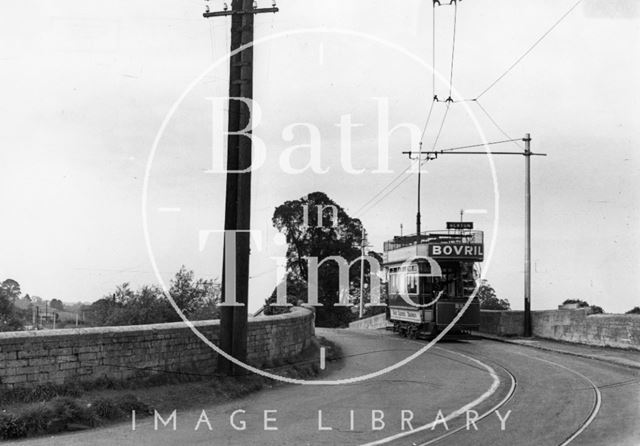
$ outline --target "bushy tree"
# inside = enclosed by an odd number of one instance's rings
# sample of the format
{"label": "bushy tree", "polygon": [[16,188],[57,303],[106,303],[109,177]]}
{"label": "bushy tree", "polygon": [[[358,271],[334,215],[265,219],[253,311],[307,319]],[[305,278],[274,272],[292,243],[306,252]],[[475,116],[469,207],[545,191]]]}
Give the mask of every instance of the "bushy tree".
{"label": "bushy tree", "polygon": [[626,312],[625,314],[640,314],[640,307],[637,306],[632,309]]}
{"label": "bushy tree", "polygon": [[169,293],[178,307],[182,310],[186,317],[192,320],[202,320],[218,318],[219,314],[218,304],[221,297],[221,291],[220,284],[211,280],[199,279],[195,280],[193,271],[187,270],[183,265],[172,281]]}
{"label": "bushy tree", "polygon": [[[90,325],[104,326],[135,325],[157,323],[174,322],[182,320],[160,288],[156,286],[144,286],[136,291],[132,290],[127,282],[117,287],[114,292],[88,306],[83,306],[81,311],[85,312],[86,318]],[[220,296],[220,285],[212,280],[194,279],[194,274],[183,266],[171,282],[170,294],[176,304],[183,312],[188,319],[194,320],[213,319],[218,317],[218,304]]]}
{"label": "bushy tree", "polygon": [[493,288],[486,279],[483,279],[478,290],[478,297],[480,304],[480,308],[484,310],[510,310],[510,304],[507,299],[499,299],[496,294],[495,290]]}
{"label": "bushy tree", "polygon": [[20,295],[20,286],[14,279],[7,279],[0,284],[0,331],[15,331],[23,329],[23,322],[15,307],[14,302]]}
{"label": "bushy tree", "polygon": [[[360,256],[360,245],[363,235],[362,224],[359,219],[350,217],[344,209],[322,192],[314,192],[297,200],[287,201],[275,209],[272,221],[275,228],[285,235],[287,242],[287,275],[288,299],[292,304],[300,300],[306,302],[308,297],[308,270],[306,257],[315,257],[319,262],[330,256],[342,256],[348,263]],[[348,307],[335,306],[339,301],[339,277],[337,264],[329,261],[319,267],[318,280],[318,302],[324,306],[318,308],[316,314],[316,325],[334,327],[347,325],[354,317]],[[359,262],[350,269],[349,282],[352,287],[359,281]],[[275,302],[275,290],[267,302]],[[317,218],[319,206],[322,210],[320,222]],[[333,209],[336,209],[335,220]]]}
{"label": "bushy tree", "polygon": [[52,299],[49,304],[52,309],[55,309],[60,311],[64,311],[64,306],[63,302],[59,299]]}

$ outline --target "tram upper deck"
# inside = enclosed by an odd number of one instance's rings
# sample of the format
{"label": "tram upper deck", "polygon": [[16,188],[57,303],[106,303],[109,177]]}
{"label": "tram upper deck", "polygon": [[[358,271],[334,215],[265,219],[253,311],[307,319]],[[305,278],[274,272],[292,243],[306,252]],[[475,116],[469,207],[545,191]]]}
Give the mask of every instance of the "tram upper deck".
{"label": "tram upper deck", "polygon": [[384,253],[383,260],[385,265],[402,263],[417,256],[434,258],[433,260],[482,262],[484,257],[484,239],[483,231],[477,230],[439,230],[422,232],[419,238],[414,234],[406,236],[396,236],[391,240],[384,242]]}

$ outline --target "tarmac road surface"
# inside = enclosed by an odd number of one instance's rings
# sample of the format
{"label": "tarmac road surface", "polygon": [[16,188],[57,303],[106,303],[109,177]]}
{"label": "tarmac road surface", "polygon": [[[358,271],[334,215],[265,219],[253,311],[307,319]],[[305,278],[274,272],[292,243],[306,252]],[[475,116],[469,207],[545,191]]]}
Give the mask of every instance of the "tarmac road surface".
{"label": "tarmac road surface", "polygon": [[[640,370],[589,359],[538,350],[523,346],[478,339],[469,341],[441,342],[404,366],[366,381],[335,385],[285,385],[262,391],[242,399],[220,405],[212,404],[176,412],[176,431],[171,420],[166,427],[160,419],[156,431],[153,417],[138,420],[134,431],[130,422],[95,430],[22,441],[21,445],[288,445],[346,445],[369,444],[426,445],[598,445],[640,445]],[[402,338],[390,332],[380,331],[318,329],[317,333],[341,344],[345,358],[340,364],[332,364],[322,378],[333,380],[352,378],[382,369],[404,359],[428,343]],[[168,421],[171,411],[163,411],[159,416]]]}

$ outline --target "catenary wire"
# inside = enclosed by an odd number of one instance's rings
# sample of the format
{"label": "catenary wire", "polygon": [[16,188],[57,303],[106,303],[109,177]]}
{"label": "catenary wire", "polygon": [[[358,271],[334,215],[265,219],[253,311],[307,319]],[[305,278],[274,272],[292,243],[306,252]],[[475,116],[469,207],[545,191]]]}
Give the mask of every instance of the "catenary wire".
{"label": "catenary wire", "polygon": [[450,99],[452,95],[453,85],[454,62],[455,58],[456,29],[457,27],[457,14],[458,4],[457,0],[454,0],[454,11],[453,28],[452,49],[450,70],[449,89],[449,93],[448,98]]}
{"label": "catenary wire", "polygon": [[584,0],[579,0],[571,6],[551,27],[528,48],[521,56],[487,87],[475,98],[478,99],[491,89],[500,81],[517,65],[543,40]]}

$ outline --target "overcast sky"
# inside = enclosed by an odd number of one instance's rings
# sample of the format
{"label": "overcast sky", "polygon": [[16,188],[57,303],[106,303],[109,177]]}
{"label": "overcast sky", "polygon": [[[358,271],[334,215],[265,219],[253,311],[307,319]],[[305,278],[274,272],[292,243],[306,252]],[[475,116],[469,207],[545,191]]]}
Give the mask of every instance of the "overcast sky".
{"label": "overcast sky", "polygon": [[[203,1],[191,1],[31,2],[3,1],[0,19],[1,152],[0,198],[5,212],[0,237],[0,277],[17,279],[25,293],[68,301],[95,301],[123,282],[156,283],[144,238],[142,199],[145,170],[156,137],[168,113],[173,109],[150,165],[148,198],[149,233],[154,256],[166,281],[183,264],[205,277],[220,277],[222,237],[213,235],[203,251],[198,248],[199,230],[223,228],[224,175],[204,172],[212,166],[212,97],[226,95],[227,63],[209,68],[227,53],[229,19],[202,19]],[[408,131],[394,131],[389,142],[389,174],[377,174],[379,97],[388,101],[390,127],[404,122],[423,127],[432,96],[432,0],[391,1],[279,0],[280,13],[257,16],[254,94],[264,116],[254,132],[267,146],[267,161],[253,173],[252,228],[262,232],[263,246],[252,250],[251,309],[257,308],[270,293],[276,279],[272,256],[283,255],[270,221],[275,205],[321,190],[364,222],[376,250],[404,226],[405,233],[415,230],[415,176],[362,213],[360,207],[409,165],[402,152],[412,146]],[[612,312],[623,312],[638,304],[640,292],[639,102],[640,9],[633,0],[584,1],[479,102],[512,138],[532,133],[532,150],[549,154],[532,160],[533,279],[532,308],[553,308],[567,298],[581,298]],[[487,157],[460,157],[429,161],[423,184],[423,229],[442,229],[447,220],[458,220],[460,209],[486,209],[486,214],[467,215],[495,246],[491,262],[483,267],[499,296],[522,308],[523,281],[524,161],[521,157],[494,157],[496,184]],[[453,82],[459,99],[477,97],[573,5],[575,0],[465,0],[459,4]],[[444,148],[506,138],[474,102],[452,104],[437,147]],[[287,141],[285,127],[302,122],[317,126],[322,144],[321,162],[327,173],[290,174],[282,170],[281,157],[292,146],[309,143],[309,132],[299,127]],[[447,80],[450,72],[453,6],[436,8],[436,70]],[[359,176],[345,171],[339,160],[344,150],[337,125],[344,114],[362,126],[353,129],[351,152],[353,167],[366,170]],[[437,103],[425,137],[425,147],[431,148],[446,106]],[[309,161],[308,151],[298,149],[291,162],[299,169]],[[449,95],[447,82],[437,81],[436,92],[442,99]],[[495,150],[517,150],[516,145],[494,146]],[[213,1],[212,9],[221,9],[222,2]]]}

